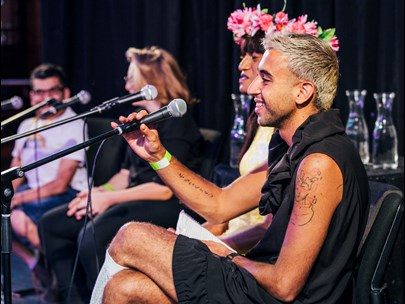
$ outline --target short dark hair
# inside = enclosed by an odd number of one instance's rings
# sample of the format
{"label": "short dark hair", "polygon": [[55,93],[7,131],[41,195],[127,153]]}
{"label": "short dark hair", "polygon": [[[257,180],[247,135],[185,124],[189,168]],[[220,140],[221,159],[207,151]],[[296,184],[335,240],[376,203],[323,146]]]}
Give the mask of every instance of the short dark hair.
{"label": "short dark hair", "polygon": [[35,79],[46,79],[52,77],[57,77],[64,88],[65,87],[67,86],[67,78],[65,73],[61,67],[57,65],[49,63],[44,63],[35,68],[32,72],[30,76],[31,87],[32,85],[32,80]]}
{"label": "short dark hair", "polygon": [[247,52],[248,54],[259,53],[264,54],[265,50],[262,44],[262,40],[265,36],[265,32],[259,30],[253,37],[249,36],[248,37],[244,37],[245,42],[242,42],[241,48],[241,52],[243,56],[245,56]]}

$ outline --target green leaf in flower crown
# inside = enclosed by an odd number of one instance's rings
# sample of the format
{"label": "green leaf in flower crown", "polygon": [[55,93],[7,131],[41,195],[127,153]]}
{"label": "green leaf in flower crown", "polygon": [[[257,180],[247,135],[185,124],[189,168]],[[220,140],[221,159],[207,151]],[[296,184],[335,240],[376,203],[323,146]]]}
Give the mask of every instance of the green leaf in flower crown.
{"label": "green leaf in flower crown", "polygon": [[265,14],[267,14],[268,13],[268,9],[267,8],[260,10]]}
{"label": "green leaf in flower crown", "polygon": [[[328,29],[324,31],[319,27],[318,28],[318,37],[325,41],[326,42],[330,42],[330,41],[333,37],[335,33],[335,28]],[[320,33],[322,34],[319,34]]]}

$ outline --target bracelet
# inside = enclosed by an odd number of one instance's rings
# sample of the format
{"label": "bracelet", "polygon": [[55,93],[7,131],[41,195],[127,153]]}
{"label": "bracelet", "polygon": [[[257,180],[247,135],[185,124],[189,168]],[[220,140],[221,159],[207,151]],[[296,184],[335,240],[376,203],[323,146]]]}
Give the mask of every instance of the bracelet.
{"label": "bracelet", "polygon": [[237,256],[243,256],[237,252],[233,252],[229,254],[226,256],[226,260],[227,258],[230,262],[231,261]]}
{"label": "bracelet", "polygon": [[156,171],[164,168],[170,165],[170,161],[172,157],[172,155],[166,150],[165,154],[163,158],[157,162],[151,162],[149,163],[152,168]]}
{"label": "bracelet", "polygon": [[106,183],[102,185],[105,189],[111,191],[115,191],[114,187],[110,184],[108,183]]}

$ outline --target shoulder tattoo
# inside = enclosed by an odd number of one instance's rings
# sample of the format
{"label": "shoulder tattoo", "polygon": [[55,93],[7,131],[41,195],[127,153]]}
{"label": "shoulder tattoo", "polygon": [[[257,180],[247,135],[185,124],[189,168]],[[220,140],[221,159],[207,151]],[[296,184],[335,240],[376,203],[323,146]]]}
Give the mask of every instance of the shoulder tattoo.
{"label": "shoulder tattoo", "polygon": [[315,169],[310,172],[305,172],[301,169],[298,173],[296,181],[295,192],[296,192],[295,197],[293,212],[291,216],[291,221],[293,225],[302,226],[308,224],[312,220],[314,213],[313,207],[317,202],[317,197],[316,192],[319,181],[323,178],[320,169]]}

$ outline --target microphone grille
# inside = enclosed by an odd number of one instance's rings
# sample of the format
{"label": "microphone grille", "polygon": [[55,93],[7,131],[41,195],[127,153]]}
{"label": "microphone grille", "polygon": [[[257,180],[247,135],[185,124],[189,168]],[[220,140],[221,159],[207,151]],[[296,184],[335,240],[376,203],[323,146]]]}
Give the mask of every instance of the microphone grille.
{"label": "microphone grille", "polygon": [[23,102],[22,98],[18,96],[15,96],[11,98],[11,103],[13,108],[16,109],[20,109],[22,108],[24,103]]}
{"label": "microphone grille", "polygon": [[156,98],[158,94],[156,87],[152,85],[145,85],[141,90],[142,94],[144,98],[144,100],[152,100]]}
{"label": "microphone grille", "polygon": [[174,99],[169,103],[167,107],[172,117],[182,117],[187,111],[187,106],[186,102],[182,99]]}
{"label": "microphone grille", "polygon": [[81,91],[80,91],[77,95],[81,104],[85,104],[89,103],[91,99],[91,94],[87,91],[83,90]]}

